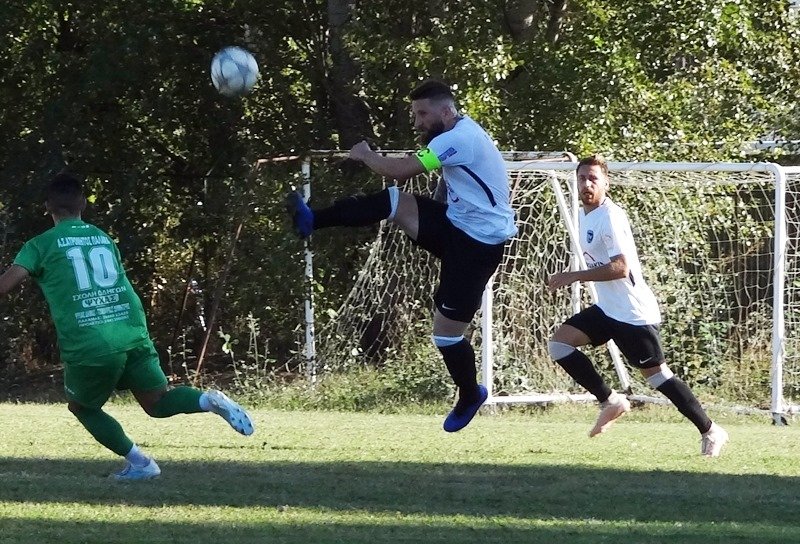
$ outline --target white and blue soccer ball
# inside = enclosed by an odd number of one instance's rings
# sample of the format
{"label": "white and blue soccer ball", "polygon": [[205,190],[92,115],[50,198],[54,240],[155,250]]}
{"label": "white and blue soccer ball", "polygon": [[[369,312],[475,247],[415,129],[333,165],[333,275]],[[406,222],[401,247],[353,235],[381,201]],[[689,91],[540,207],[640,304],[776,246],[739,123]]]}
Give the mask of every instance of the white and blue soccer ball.
{"label": "white and blue soccer ball", "polygon": [[249,92],[255,84],[259,73],[257,62],[250,52],[240,47],[230,46],[222,49],[214,55],[211,65],[211,77],[213,85],[222,95],[230,97],[240,96]]}

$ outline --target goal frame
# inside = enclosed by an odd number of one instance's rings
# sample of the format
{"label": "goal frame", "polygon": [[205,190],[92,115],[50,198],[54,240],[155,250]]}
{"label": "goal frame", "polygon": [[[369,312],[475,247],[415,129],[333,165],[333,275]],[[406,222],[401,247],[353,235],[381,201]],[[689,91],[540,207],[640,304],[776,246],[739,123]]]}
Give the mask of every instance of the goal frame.
{"label": "goal frame", "polygon": [[[785,415],[800,412],[800,406],[790,406],[784,399],[784,361],[786,345],[785,302],[784,292],[788,243],[786,207],[787,174],[800,175],[800,167],[786,167],[770,162],[751,163],[713,162],[696,163],[682,162],[609,162],[610,173],[627,171],[656,172],[754,172],[770,174],[774,182],[774,224],[772,338],[770,370],[770,410],[774,424],[786,423]],[[570,199],[564,197],[555,174],[552,179],[565,232],[572,244],[572,268],[581,266],[577,229],[579,203],[576,188],[577,157],[567,152],[531,152],[507,151],[503,153],[507,171],[532,171],[567,173]],[[493,370],[496,364],[493,339],[493,298],[492,277],[484,290],[480,320],[482,361],[481,376],[489,392],[486,405],[595,400],[591,394],[546,394],[496,395],[493,389]],[[305,339],[302,355],[305,371],[310,384],[316,381],[318,371],[317,364],[313,290],[313,253],[307,239],[304,252],[306,293],[304,304],[305,322]],[[302,196],[308,201],[312,188],[312,159],[345,159],[348,152],[337,150],[314,150],[301,162]],[[628,392],[630,397],[641,401],[664,402],[662,398],[632,393],[627,368],[614,344],[609,342],[609,351],[622,390]],[[581,286],[575,283],[572,288],[572,305],[575,312],[580,308]],[[402,157],[414,152],[407,150],[381,150],[383,155]],[[736,411],[764,413],[768,410],[741,408]],[[593,288],[591,283],[584,287],[591,292]]]}
{"label": "goal frame", "polygon": [[[773,297],[772,354],[770,371],[771,393],[770,411],[775,424],[786,424],[785,415],[797,412],[799,407],[787,405],[783,393],[783,380],[786,334],[784,317],[785,307],[784,289],[788,243],[786,205],[787,173],[800,173],[800,167],[785,167],[771,162],[747,163],[712,162],[696,163],[674,162],[608,162],[609,173],[629,171],[654,172],[755,172],[772,174],[774,181],[775,206],[774,211]],[[495,365],[492,338],[492,279],[484,292],[482,304],[481,327],[484,340],[482,347],[482,379],[489,392],[486,404],[491,405],[518,403],[535,403],[594,399],[593,395],[546,394],[495,396],[493,390],[493,369]],[[569,172],[570,193],[573,197],[570,203],[566,203],[563,194],[559,199],[559,209],[573,247],[578,247],[578,218],[577,179],[575,173],[578,162],[506,161],[507,171],[534,170],[545,172]],[[619,356],[613,343],[609,343],[610,353],[623,390],[629,391],[630,385],[625,368],[619,360]],[[643,401],[664,402],[659,399],[648,395],[630,394],[630,398]],[[560,195],[562,191],[556,190],[556,196]],[[742,409],[742,411],[759,411]]]}

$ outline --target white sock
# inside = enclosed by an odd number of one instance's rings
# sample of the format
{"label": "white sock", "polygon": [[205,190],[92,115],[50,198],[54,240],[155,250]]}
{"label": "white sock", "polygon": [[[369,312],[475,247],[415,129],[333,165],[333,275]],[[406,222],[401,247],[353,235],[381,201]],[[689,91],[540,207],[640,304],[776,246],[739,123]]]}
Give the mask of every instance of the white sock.
{"label": "white sock", "polygon": [[149,464],[151,459],[139,449],[137,445],[134,444],[130,451],[125,455],[125,459],[133,465],[139,467],[143,467]]}

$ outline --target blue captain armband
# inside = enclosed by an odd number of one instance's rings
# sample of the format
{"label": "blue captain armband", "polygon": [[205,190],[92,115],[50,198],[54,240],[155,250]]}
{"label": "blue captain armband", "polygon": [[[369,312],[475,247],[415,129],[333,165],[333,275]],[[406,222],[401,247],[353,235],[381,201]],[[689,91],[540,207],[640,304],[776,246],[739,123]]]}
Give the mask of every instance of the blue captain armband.
{"label": "blue captain armband", "polygon": [[428,173],[439,168],[442,166],[441,162],[434,152],[429,148],[425,148],[416,152],[416,156],[423,166]]}

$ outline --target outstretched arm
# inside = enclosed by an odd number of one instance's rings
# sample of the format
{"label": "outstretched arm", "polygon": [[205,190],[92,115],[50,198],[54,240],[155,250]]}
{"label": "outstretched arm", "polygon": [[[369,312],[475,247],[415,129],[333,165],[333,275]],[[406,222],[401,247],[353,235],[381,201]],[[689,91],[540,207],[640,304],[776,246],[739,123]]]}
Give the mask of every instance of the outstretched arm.
{"label": "outstretched arm", "polygon": [[624,255],[622,254],[611,257],[610,262],[602,266],[585,270],[573,271],[558,273],[548,278],[548,288],[552,293],[559,288],[567,286],[577,281],[583,282],[594,281],[607,281],[624,278],[629,274],[629,269]]}
{"label": "outstretched arm", "polygon": [[413,155],[401,158],[391,157],[387,157],[373,151],[364,140],[352,147],[349,153],[349,158],[360,161],[367,165],[371,170],[380,175],[400,181],[406,180],[414,176],[425,172],[425,168],[418,158]]}
{"label": "outstretched arm", "polygon": [[0,276],[0,295],[5,295],[16,287],[29,276],[28,270],[21,266],[17,265],[13,265]]}

